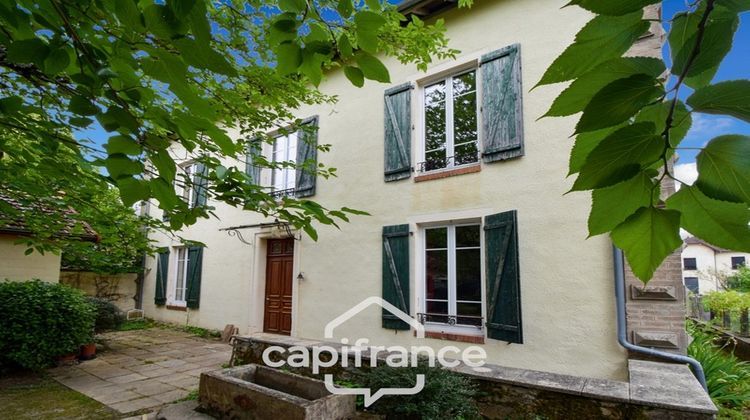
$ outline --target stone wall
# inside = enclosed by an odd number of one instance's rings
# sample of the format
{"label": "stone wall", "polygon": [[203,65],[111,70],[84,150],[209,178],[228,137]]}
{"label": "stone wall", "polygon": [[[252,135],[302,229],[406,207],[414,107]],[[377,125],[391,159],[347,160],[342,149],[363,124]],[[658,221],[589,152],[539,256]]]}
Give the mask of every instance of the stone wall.
{"label": "stone wall", "polygon": [[[462,364],[451,370],[469,376],[478,386],[480,391],[477,403],[482,417],[492,419],[527,419],[550,418],[609,419],[713,419],[716,412],[715,406],[687,367],[683,365],[631,360],[628,367],[629,382],[558,374],[485,364],[486,372],[477,372]],[[317,346],[341,347],[335,343],[327,343],[266,334],[256,334],[246,337],[235,337],[232,361],[233,365],[252,364],[264,365],[263,352],[271,346],[289,347],[302,346],[311,349]],[[333,374],[335,379],[349,379],[370,369],[366,350],[362,355],[363,367],[355,369],[353,361],[343,368],[340,364],[321,368],[319,375],[313,375],[311,369],[283,367],[294,373],[321,379],[323,374]],[[270,360],[276,362],[284,359],[279,353],[272,353]],[[381,352],[378,356],[379,362],[388,356]]]}
{"label": "stone wall", "polygon": [[82,271],[60,271],[60,283],[82,290],[86,295],[98,297],[107,299],[111,301],[122,311],[127,311],[135,308],[135,298],[137,291],[137,273],[125,273],[109,275]]}

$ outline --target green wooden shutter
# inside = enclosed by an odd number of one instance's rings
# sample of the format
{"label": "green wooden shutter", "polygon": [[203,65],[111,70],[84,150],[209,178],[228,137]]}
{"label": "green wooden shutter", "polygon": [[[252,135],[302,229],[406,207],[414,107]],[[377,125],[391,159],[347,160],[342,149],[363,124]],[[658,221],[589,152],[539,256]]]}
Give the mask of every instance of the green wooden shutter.
{"label": "green wooden shutter", "polygon": [[392,88],[385,91],[384,99],[385,105],[385,135],[384,168],[385,181],[389,182],[409,178],[411,174],[411,84],[407,83]]}
{"label": "green wooden shutter", "polygon": [[[409,267],[409,224],[383,227],[382,242],[382,298],[408,314],[410,314],[410,305],[409,292],[410,288]],[[383,308],[382,317],[382,327],[387,329],[408,330],[410,326]]]}
{"label": "green wooden shutter", "polygon": [[189,308],[195,309],[199,308],[202,269],[202,265],[203,247],[189,247],[188,252],[187,283],[186,288],[186,306]]}
{"label": "green wooden shutter", "polygon": [[155,294],[154,301],[156,305],[166,305],[166,293],[168,273],[169,257],[169,249],[158,252],[156,271]]}
{"label": "green wooden shutter", "polygon": [[192,207],[197,207],[204,206],[207,201],[207,190],[208,178],[207,180],[208,172],[207,167],[201,163],[196,163],[195,171],[193,177],[193,184]]}
{"label": "green wooden shutter", "polygon": [[259,185],[260,183],[260,177],[261,167],[254,164],[254,158],[261,155],[262,151],[262,143],[260,139],[254,139],[247,144],[246,153],[246,163],[245,172],[252,180],[254,184]]}
{"label": "green wooden shutter", "polygon": [[483,157],[486,162],[494,162],[524,156],[523,134],[522,97],[520,45],[515,44],[483,56],[481,60],[482,102],[482,131]]}
{"label": "green wooden shutter", "polygon": [[515,343],[523,343],[522,330],[518,244],[517,223],[516,210],[485,216],[486,271],[487,285],[486,289],[487,319],[487,334],[489,338]]}
{"label": "green wooden shutter", "polygon": [[[302,165],[306,163],[305,168],[297,167],[296,172],[295,195],[300,198],[315,195],[316,185],[317,155],[318,135],[318,117],[314,116],[304,121],[302,125],[308,129],[298,130],[297,155],[296,161],[297,165]],[[311,166],[314,170],[308,170]]]}

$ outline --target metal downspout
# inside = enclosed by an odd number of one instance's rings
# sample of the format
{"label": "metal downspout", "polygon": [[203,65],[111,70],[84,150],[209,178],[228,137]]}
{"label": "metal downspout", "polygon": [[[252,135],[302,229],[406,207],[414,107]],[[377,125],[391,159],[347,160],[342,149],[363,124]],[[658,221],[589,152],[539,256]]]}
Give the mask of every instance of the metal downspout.
{"label": "metal downspout", "polygon": [[707,393],[708,390],[703,369],[699,362],[695,359],[690,357],[657,350],[632,344],[628,341],[627,336],[625,308],[625,291],[624,268],[624,259],[622,250],[613,245],[615,287],[615,292],[617,316],[617,322],[618,342],[624,348],[631,351],[661,358],[680,363],[689,364],[696,378]]}

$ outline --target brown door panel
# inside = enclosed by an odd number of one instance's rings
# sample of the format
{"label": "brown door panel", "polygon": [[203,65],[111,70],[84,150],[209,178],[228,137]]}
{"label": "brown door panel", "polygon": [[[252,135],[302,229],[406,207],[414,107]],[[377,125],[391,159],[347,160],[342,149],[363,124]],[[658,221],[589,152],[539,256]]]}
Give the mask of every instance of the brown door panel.
{"label": "brown door panel", "polygon": [[264,331],[279,334],[289,335],[291,331],[292,309],[293,253],[294,239],[285,239],[283,240],[269,240],[266,270],[266,285],[264,319]]}

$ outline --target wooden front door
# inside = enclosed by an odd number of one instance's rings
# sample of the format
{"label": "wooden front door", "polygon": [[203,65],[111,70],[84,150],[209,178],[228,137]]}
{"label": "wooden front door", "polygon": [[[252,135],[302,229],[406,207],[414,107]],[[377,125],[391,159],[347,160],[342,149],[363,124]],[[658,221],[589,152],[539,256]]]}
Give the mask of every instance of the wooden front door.
{"label": "wooden front door", "polygon": [[268,240],[266,270],[264,325],[264,331],[277,334],[290,335],[292,319],[292,295],[294,238]]}

